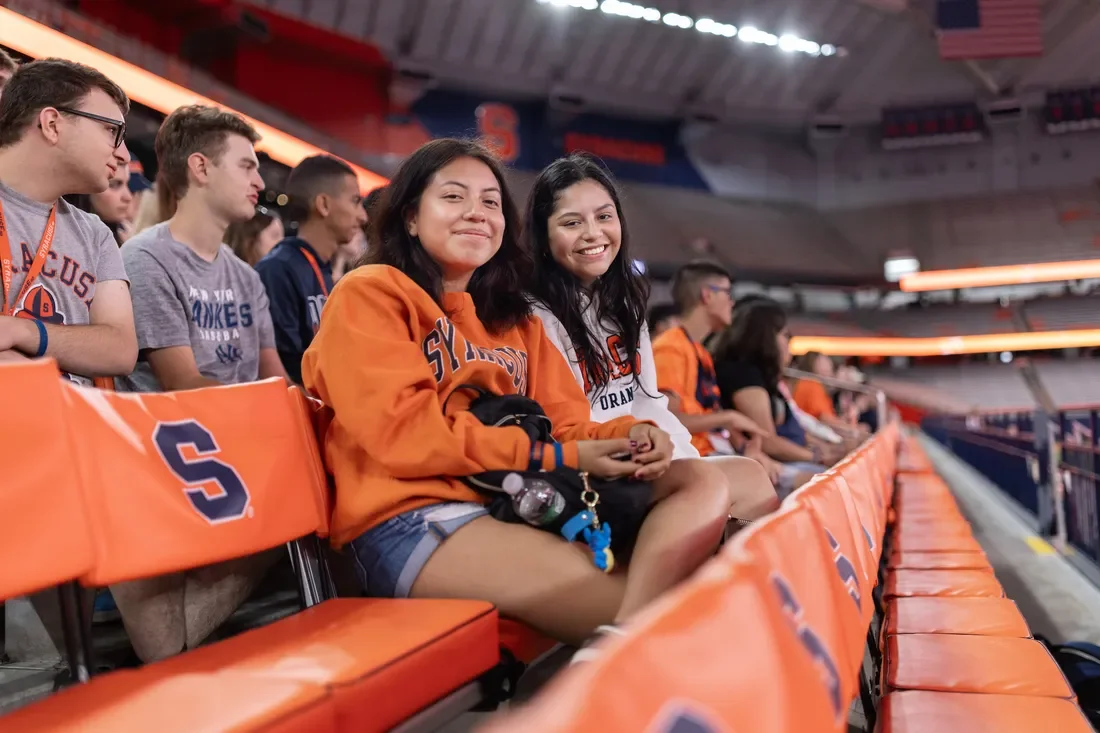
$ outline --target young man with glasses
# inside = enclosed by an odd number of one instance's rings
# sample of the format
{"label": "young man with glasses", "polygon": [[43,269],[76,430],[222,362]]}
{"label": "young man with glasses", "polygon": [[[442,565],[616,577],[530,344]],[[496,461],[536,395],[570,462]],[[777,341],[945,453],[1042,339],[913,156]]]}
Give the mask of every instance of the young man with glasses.
{"label": "young man with glasses", "polygon": [[123,142],[129,101],[121,89],[97,70],[70,61],[51,59],[24,64],[15,71],[0,97],[0,287],[0,362],[51,356],[74,382],[90,383],[93,378],[130,374],[138,352],[126,273],[113,235],[100,219],[69,205],[61,197],[67,194],[95,194],[105,191],[116,171],[127,166],[130,157]]}
{"label": "young man with glasses", "polygon": [[[121,250],[132,283],[139,348],[138,368],[116,384],[124,391],[174,391],[287,376],[277,353],[267,297],[258,275],[223,242],[229,225],[252,219],[263,184],[253,146],[260,138],[250,124],[237,115],[214,107],[196,105],[177,109],[163,122],[154,144],[159,166],[157,185],[177,203],[171,218],[132,237]],[[169,656],[200,644],[244,601],[279,554],[272,552],[162,577],[119,584],[111,589],[137,655],[146,663]]]}

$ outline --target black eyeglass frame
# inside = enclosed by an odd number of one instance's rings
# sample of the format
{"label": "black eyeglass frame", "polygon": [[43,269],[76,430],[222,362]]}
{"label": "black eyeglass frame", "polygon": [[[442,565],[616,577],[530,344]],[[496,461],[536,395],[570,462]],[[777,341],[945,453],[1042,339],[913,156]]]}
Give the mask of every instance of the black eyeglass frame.
{"label": "black eyeglass frame", "polygon": [[104,123],[114,126],[116,131],[115,136],[114,148],[117,149],[123,144],[125,138],[126,126],[125,120],[118,120],[76,109],[67,107],[55,107],[58,112],[69,114]]}

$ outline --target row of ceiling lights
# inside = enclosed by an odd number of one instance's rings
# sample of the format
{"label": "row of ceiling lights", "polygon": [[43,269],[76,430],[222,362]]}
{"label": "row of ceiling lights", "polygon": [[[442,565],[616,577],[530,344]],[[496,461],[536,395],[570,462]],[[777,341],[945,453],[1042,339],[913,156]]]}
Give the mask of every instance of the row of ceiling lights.
{"label": "row of ceiling lights", "polygon": [[785,52],[798,52],[813,56],[824,56],[845,55],[844,49],[828,44],[821,44],[790,34],[777,35],[763,31],[751,26],[738,27],[708,18],[693,19],[688,16],[672,12],[662,13],[658,9],[620,0],[543,0],[535,0],[540,3],[556,7],[589,10],[599,10],[605,13],[655,23],[662,22],[668,26],[687,30],[693,28],[698,32],[730,38],[736,38],[746,43],[776,47]]}

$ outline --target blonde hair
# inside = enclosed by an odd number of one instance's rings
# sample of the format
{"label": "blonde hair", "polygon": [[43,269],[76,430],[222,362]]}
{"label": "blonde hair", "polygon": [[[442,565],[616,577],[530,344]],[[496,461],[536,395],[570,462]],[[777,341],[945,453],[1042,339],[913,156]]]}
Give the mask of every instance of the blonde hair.
{"label": "blonde hair", "polygon": [[142,195],[136,215],[130,229],[130,237],[166,220],[171,217],[164,215],[162,206],[154,186]]}

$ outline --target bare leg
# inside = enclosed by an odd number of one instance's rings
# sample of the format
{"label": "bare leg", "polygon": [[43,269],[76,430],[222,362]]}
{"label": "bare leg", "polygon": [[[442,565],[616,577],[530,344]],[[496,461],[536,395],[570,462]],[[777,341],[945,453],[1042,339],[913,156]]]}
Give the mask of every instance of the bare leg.
{"label": "bare leg", "polygon": [[121,583],[111,586],[111,591],[134,649],[140,659],[147,663],[170,657],[181,652],[185,648],[186,634],[184,603],[185,575],[180,572],[163,576]]}
{"label": "bare leg", "polygon": [[620,575],[608,575],[598,570],[586,552],[549,533],[525,525],[500,522],[490,517],[480,517],[459,529],[434,552],[413,584],[409,596],[424,598],[459,598],[484,600],[493,603],[503,616],[515,618],[560,641],[575,645],[583,643],[599,625],[612,623],[621,607],[626,578]]}
{"label": "bare leg", "polygon": [[230,617],[252,592],[281,555],[282,547],[266,552],[198,569],[188,573],[184,601],[186,625],[186,643],[188,649],[198,646],[219,626]]}
{"label": "bare leg", "polygon": [[740,519],[756,520],[778,509],[780,501],[775,489],[764,468],[756,461],[749,458],[733,456],[716,456],[703,459],[706,463],[720,469],[730,489],[730,516]]}
{"label": "bare leg", "polygon": [[626,592],[615,621],[623,622],[668,590],[686,578],[713,555],[720,541],[729,511],[729,493],[728,484],[722,472],[706,461],[673,461],[668,471],[653,483],[655,504],[639,532],[628,572]]}

